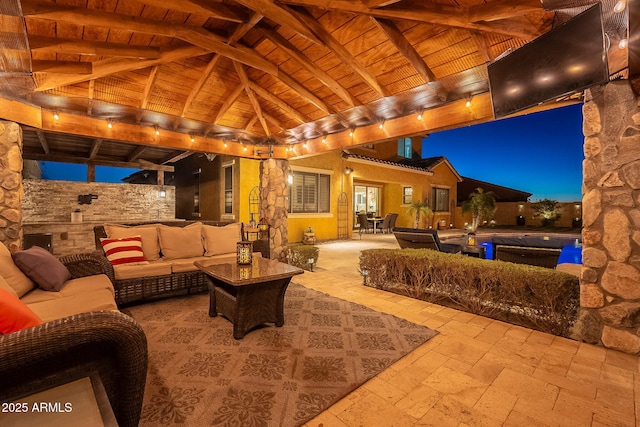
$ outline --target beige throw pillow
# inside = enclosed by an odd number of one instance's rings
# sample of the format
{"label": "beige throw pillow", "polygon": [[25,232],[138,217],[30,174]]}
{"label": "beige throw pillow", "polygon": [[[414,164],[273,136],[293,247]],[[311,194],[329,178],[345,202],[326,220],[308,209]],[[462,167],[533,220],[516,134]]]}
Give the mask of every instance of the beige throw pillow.
{"label": "beige throw pillow", "polygon": [[108,238],[113,239],[132,238],[130,237],[140,236],[142,243],[142,249],[144,256],[147,261],[155,261],[159,259],[160,247],[158,241],[158,230],[159,224],[148,224],[132,227],[113,224],[105,224],[104,228]]}
{"label": "beige throw pillow", "polygon": [[202,256],[204,252],[201,233],[202,223],[198,222],[184,227],[176,227],[160,225],[158,228],[160,244],[163,258],[167,260]]}
{"label": "beige throw pillow", "polygon": [[10,252],[4,244],[0,241],[0,274],[5,280],[17,295],[20,298],[28,292],[36,287],[35,283],[28,277],[15,265]]}
{"label": "beige throw pillow", "polygon": [[241,223],[233,223],[222,227],[215,226],[203,225],[202,230],[204,241],[205,256],[213,256],[223,254],[236,253],[236,243],[241,240]]}

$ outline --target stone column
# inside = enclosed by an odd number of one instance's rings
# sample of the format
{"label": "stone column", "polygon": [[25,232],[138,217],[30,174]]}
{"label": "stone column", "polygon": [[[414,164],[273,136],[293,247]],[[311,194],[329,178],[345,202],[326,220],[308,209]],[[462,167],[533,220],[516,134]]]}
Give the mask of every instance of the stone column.
{"label": "stone column", "polygon": [[0,240],[13,252],[22,248],[21,243],[22,231],[22,212],[21,205],[23,197],[22,170],[23,165],[22,152],[22,132],[20,127],[17,123],[4,121],[0,121],[0,172],[1,176],[0,189]]}
{"label": "stone column", "polygon": [[260,218],[267,218],[270,226],[270,251],[272,259],[278,259],[282,261],[286,256],[286,249],[288,242],[287,221],[289,204],[288,195],[288,184],[287,179],[289,167],[288,160],[272,159],[267,159],[260,162]]}
{"label": "stone column", "polygon": [[580,319],[577,325],[581,338],[585,341],[633,354],[640,353],[640,106],[627,81],[616,81],[588,91],[585,95],[583,131],[585,136],[584,146],[583,179],[583,267],[581,272],[580,299],[581,306]]}

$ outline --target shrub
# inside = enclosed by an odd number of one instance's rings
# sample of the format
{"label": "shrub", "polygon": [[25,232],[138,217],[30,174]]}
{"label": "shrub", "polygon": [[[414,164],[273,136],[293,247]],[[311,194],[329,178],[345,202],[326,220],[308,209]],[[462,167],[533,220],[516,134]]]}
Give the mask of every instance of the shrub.
{"label": "shrub", "polygon": [[310,266],[308,260],[313,258],[314,262],[313,265],[317,264],[319,253],[319,248],[315,246],[303,245],[297,245],[293,246],[289,246],[287,249],[286,258],[286,262],[291,265],[307,270],[310,270]]}
{"label": "shrub", "polygon": [[426,301],[452,306],[469,312],[529,327],[560,336],[569,336],[579,310],[579,282],[577,277],[557,270],[498,261],[492,261],[424,249],[373,249],[361,251],[359,269],[367,286],[402,294]]}

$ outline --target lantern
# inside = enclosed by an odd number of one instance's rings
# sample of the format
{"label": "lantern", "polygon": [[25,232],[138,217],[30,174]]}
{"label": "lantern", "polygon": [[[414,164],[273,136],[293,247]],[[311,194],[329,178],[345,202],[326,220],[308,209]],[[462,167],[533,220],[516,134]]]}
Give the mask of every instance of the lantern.
{"label": "lantern", "polygon": [[476,244],[476,234],[473,232],[469,232],[471,233],[468,233],[467,241],[467,245],[470,246],[475,246]]}
{"label": "lantern", "polygon": [[252,263],[253,242],[249,241],[241,241],[237,243],[237,264],[242,265],[248,265]]}
{"label": "lantern", "polygon": [[247,266],[241,266],[243,267],[239,267],[238,272],[239,270],[239,278],[242,279],[247,279],[251,278],[251,267]]}

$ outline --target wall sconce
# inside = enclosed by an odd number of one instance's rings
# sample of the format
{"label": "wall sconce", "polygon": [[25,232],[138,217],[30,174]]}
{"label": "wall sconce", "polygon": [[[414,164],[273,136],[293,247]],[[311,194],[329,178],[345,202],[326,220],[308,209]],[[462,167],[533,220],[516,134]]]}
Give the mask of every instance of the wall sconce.
{"label": "wall sconce", "polygon": [[345,169],[345,174],[349,175],[350,174],[354,171],[353,170],[352,168],[347,166]]}

